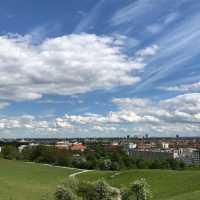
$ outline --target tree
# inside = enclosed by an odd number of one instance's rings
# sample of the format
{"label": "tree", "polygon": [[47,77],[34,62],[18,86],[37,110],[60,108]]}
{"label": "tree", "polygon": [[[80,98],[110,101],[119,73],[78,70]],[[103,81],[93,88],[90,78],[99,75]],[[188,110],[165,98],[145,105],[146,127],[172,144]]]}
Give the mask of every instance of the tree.
{"label": "tree", "polygon": [[114,171],[120,170],[120,166],[121,167],[119,163],[115,161],[111,163],[111,167],[109,168],[112,170],[116,170]]}
{"label": "tree", "polygon": [[82,199],[87,200],[95,200],[95,196],[96,196],[94,192],[95,188],[95,187],[94,183],[86,181],[81,181],[80,183],[79,181],[79,186],[78,193],[80,197],[81,195]]}
{"label": "tree", "polygon": [[69,178],[62,186],[58,186],[56,191],[54,195],[55,196],[55,200],[76,200],[78,199],[78,195],[76,194],[78,194],[79,184],[78,180],[77,180],[74,178]]}
{"label": "tree", "polygon": [[61,186],[58,186],[58,187],[55,193],[55,200],[77,200],[77,197],[72,190],[72,189]]}
{"label": "tree", "polygon": [[111,187],[105,180],[99,180],[95,182],[94,193],[96,198],[94,199],[99,200],[111,200],[116,197],[117,197],[118,193],[116,189]]}
{"label": "tree", "polygon": [[7,145],[3,147],[2,146],[2,151],[1,151],[3,158],[8,159],[16,159],[17,155],[18,155],[18,151],[16,147],[11,145]]}
{"label": "tree", "polygon": [[105,170],[110,170],[111,169],[111,165],[112,163],[110,159],[102,159],[101,158],[100,162],[99,166],[100,164],[100,169]]}
{"label": "tree", "polygon": [[150,187],[144,178],[142,178],[137,180],[133,183],[132,187],[132,191],[133,191],[135,195],[137,200],[147,200],[151,199],[152,196],[151,193]]}
{"label": "tree", "polygon": [[141,158],[140,158],[136,160],[136,164],[137,168],[142,169],[148,168],[148,162]]}

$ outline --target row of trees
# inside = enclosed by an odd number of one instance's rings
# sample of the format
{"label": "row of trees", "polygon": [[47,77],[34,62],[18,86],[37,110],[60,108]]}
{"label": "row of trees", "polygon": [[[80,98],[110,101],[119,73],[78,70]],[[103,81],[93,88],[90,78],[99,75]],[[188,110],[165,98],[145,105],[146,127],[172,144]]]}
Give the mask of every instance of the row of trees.
{"label": "row of trees", "polygon": [[152,198],[152,193],[150,187],[146,181],[145,179],[139,179],[132,183],[130,189],[121,189],[115,188],[111,186],[104,180],[98,180],[94,182],[79,181],[73,178],[71,179],[70,179],[64,184],[62,186],[58,186],[56,191],[55,194],[55,200],[129,200],[133,199],[140,200],[148,200]]}
{"label": "row of trees", "polygon": [[52,146],[45,146],[41,145],[29,148],[25,148],[22,152],[19,152],[17,148],[9,145],[2,148],[2,154],[3,158],[10,159],[15,159],[28,161],[35,162],[46,163],[56,165],[73,167],[87,169],[115,170],[128,169],[132,169],[136,168],[141,169],[168,169],[179,170],[185,168],[185,164],[181,161],[172,159],[152,160],[145,160],[141,158],[135,158],[127,155],[123,149],[113,150],[108,151],[103,145],[98,144],[95,146],[93,145],[89,146],[85,152],[75,152],[67,150],[58,149]]}

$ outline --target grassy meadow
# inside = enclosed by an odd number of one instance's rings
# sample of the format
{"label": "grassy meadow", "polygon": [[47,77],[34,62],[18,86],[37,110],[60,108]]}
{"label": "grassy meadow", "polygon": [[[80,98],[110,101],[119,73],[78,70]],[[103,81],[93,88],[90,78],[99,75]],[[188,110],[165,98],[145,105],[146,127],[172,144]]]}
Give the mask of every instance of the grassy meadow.
{"label": "grassy meadow", "polygon": [[154,200],[196,200],[200,199],[200,171],[183,171],[161,170],[129,170],[113,174],[108,172],[107,173],[99,172],[90,172],[86,174],[80,174],[79,179],[94,180],[103,176],[104,176],[107,181],[112,185],[118,187],[129,187],[134,180],[138,178],[146,178],[147,181],[151,186],[153,192]]}
{"label": "grassy meadow", "polygon": [[60,183],[64,182],[68,177],[71,174],[79,170],[65,169],[47,166],[42,165],[33,163],[24,163],[20,161],[13,161],[0,159],[0,200],[38,200],[42,199],[43,195],[47,193],[51,196],[55,190],[56,186]]}
{"label": "grassy meadow", "polygon": [[[43,196],[48,192],[51,197],[57,185],[64,182],[69,176],[69,175],[80,171],[81,170],[73,169],[60,168],[31,163],[25,163],[18,161],[13,161],[0,159],[0,200],[41,200]],[[127,171],[116,172],[94,171],[88,172],[80,174],[77,177],[83,180],[96,180],[103,177],[112,185],[118,187],[129,187],[131,183],[136,179],[142,177],[146,178],[148,182],[151,186],[153,191],[154,200],[200,200],[200,171],[181,171],[159,170],[129,170]]]}

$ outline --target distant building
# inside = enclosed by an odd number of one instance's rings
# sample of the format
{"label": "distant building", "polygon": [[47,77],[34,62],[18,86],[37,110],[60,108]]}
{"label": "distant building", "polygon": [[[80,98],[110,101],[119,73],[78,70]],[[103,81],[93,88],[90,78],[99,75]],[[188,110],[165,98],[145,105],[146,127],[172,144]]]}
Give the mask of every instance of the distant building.
{"label": "distant building", "polygon": [[176,152],[176,158],[183,161],[185,164],[189,165],[193,164],[200,165],[200,150],[191,148],[181,148],[173,151]]}
{"label": "distant building", "polygon": [[192,153],[192,160],[193,164],[200,165],[200,150],[194,150]]}
{"label": "distant building", "polygon": [[130,143],[126,144],[127,148],[130,149],[135,149],[137,146],[137,144],[133,143]]}
{"label": "distant building", "polygon": [[114,141],[109,145],[114,146],[119,146],[119,142],[116,142]]}
{"label": "distant building", "polygon": [[169,143],[163,142],[161,144],[162,149],[169,149]]}
{"label": "distant building", "polygon": [[55,147],[59,149],[67,149],[68,150],[70,146],[70,143],[66,141],[58,141],[60,142],[56,142]]}
{"label": "distant building", "polygon": [[76,142],[74,143],[70,143],[67,141],[59,141],[58,143],[57,141],[55,147],[59,149],[62,149],[76,151],[81,151],[83,152],[86,148],[86,146],[84,144]]}
{"label": "distant building", "polygon": [[81,152],[85,151],[86,147],[84,144],[80,143],[74,143],[70,146],[70,150],[75,151],[81,151]]}
{"label": "distant building", "polygon": [[174,159],[174,153],[173,151],[159,150],[150,150],[142,149],[144,150],[140,149],[129,149],[128,153],[129,155],[134,157],[137,158],[141,158],[145,160],[149,160],[164,159]]}

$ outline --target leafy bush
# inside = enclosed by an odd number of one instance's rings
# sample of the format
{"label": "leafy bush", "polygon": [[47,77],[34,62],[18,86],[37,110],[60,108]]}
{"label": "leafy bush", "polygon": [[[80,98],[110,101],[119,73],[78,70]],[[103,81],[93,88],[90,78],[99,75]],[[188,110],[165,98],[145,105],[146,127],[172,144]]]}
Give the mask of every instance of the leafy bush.
{"label": "leafy bush", "polygon": [[118,189],[116,189],[112,187],[104,180],[99,180],[95,182],[84,182],[86,181],[78,182],[76,179],[72,178],[74,179],[69,179],[63,186],[59,186],[56,191],[55,194],[55,200],[75,200],[79,199],[92,200],[112,200],[116,199],[119,194],[120,196]]}
{"label": "leafy bush", "polygon": [[151,192],[150,187],[144,178],[142,178],[137,180],[133,183],[132,187],[132,191],[133,191],[135,195],[137,200],[147,200],[151,199],[152,195]]}

